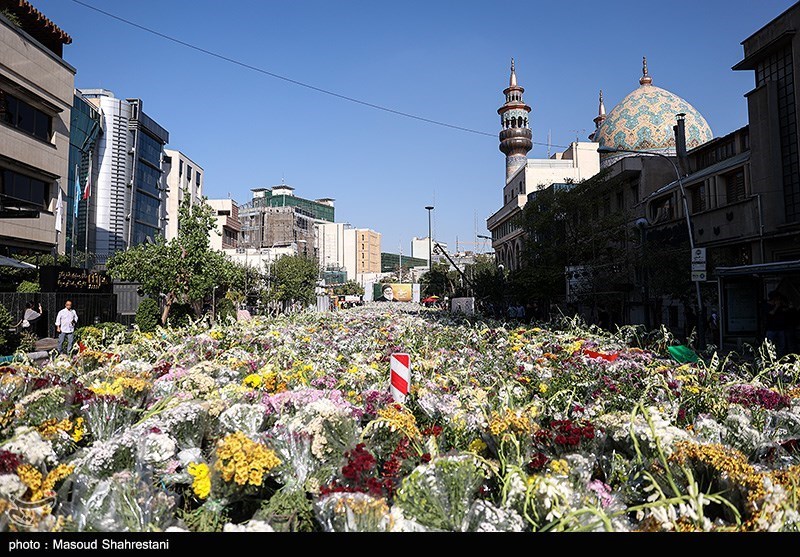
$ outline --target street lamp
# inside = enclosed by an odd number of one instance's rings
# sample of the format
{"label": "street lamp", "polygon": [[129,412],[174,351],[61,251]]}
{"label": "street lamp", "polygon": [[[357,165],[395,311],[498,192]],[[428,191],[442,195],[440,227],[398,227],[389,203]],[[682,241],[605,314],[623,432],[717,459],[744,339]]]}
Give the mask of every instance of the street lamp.
{"label": "street lamp", "polygon": [[[661,157],[668,161],[675,171],[682,201],[688,233],[691,253],[693,253],[695,245],[694,242],[692,223],[686,194],[680,171],[674,161],[669,157],[661,153],[656,152],[601,146],[597,150],[598,153],[603,154],[622,152]],[[698,343],[700,348],[705,347],[705,329],[702,317],[704,313],[700,285],[699,281],[694,281],[696,288],[696,298],[698,307],[697,316]]]}
{"label": "street lamp", "polygon": [[425,208],[428,212],[428,229],[429,235],[428,233],[429,243],[429,274],[432,270],[432,243],[431,220],[431,212],[434,208],[434,206],[425,206]]}

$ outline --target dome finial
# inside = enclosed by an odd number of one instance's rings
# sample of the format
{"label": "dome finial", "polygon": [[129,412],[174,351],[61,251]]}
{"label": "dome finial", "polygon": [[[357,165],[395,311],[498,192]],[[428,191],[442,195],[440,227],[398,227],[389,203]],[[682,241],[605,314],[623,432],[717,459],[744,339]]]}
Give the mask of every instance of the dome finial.
{"label": "dome finial", "polygon": [[512,87],[517,85],[517,81],[516,77],[515,70],[514,58],[512,56],[511,61],[511,72],[509,84]]}
{"label": "dome finial", "polygon": [[646,57],[643,57],[643,63],[642,72],[643,74],[639,81],[641,85],[652,84],[652,79],[648,73],[647,62]]}
{"label": "dome finial", "polygon": [[[605,121],[606,117],[606,111],[604,105],[602,90],[600,90],[599,95],[599,103],[598,114],[593,120],[595,124],[597,130],[600,126]],[[590,136],[590,140],[593,140],[593,136]]]}

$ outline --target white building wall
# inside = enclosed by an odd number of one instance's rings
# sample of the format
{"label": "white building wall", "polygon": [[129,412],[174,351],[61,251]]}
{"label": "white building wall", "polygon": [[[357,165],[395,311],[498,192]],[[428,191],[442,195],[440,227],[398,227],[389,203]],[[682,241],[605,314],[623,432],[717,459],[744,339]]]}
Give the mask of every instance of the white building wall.
{"label": "white building wall", "polygon": [[131,116],[131,106],[127,101],[113,97],[111,91],[83,90],[84,96],[100,110],[103,133],[97,139],[97,156],[96,183],[92,184],[89,202],[89,221],[95,226],[90,226],[90,234],[94,235],[93,242],[90,236],[90,248],[102,261],[107,256],[126,247],[128,242],[128,232],[126,208],[130,205],[131,189],[127,186],[131,179],[131,167],[128,122]]}
{"label": "white building wall", "polygon": [[315,227],[318,263],[324,269],[330,266],[348,267],[345,261],[346,248],[345,250],[345,231],[352,229],[351,225],[347,223],[332,223],[316,222]]}
{"label": "white building wall", "polygon": [[[190,194],[191,204],[199,203],[203,195],[205,170],[179,150],[165,149],[165,154],[171,158],[171,163],[164,166],[167,186],[165,207],[167,220],[165,238],[169,240],[177,236],[178,228],[178,210],[181,202],[186,192]],[[218,247],[214,249],[221,249],[221,239]],[[189,177],[189,168],[191,168],[191,177]]]}

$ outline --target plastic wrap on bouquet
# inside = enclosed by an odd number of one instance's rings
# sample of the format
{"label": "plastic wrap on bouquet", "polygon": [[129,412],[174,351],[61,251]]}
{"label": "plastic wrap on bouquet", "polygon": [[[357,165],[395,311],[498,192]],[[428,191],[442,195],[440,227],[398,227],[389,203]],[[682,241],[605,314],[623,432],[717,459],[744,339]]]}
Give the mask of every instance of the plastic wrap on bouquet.
{"label": "plastic wrap on bouquet", "polygon": [[139,473],[127,470],[102,480],[94,481],[86,476],[74,478],[72,502],[63,506],[61,511],[71,517],[73,528],[78,531],[97,531],[101,532],[120,531],[127,532],[162,531],[175,522],[175,496],[169,494],[158,487],[147,472]]}
{"label": "plastic wrap on bouquet", "polygon": [[468,455],[438,457],[427,464],[419,466],[403,479],[395,501],[407,517],[432,530],[445,531],[461,531],[469,525],[466,519],[472,505],[477,498],[485,477],[484,470],[475,457]]}
{"label": "plastic wrap on bouquet", "polygon": [[131,425],[132,419],[131,412],[125,405],[122,399],[112,396],[97,396],[86,401],[82,407],[81,411],[93,439],[98,440],[107,440],[124,428]]}
{"label": "plastic wrap on bouquet", "polygon": [[320,486],[328,482],[335,475],[337,468],[336,463],[331,463],[320,460],[312,452],[313,435],[308,433],[280,425],[273,428],[268,434],[271,446],[282,463],[273,471],[278,480],[284,485],[287,490],[297,490],[313,492],[318,491]]}
{"label": "plastic wrap on bouquet", "polygon": [[393,522],[389,507],[384,498],[376,498],[364,493],[352,493],[343,492],[329,494],[318,499],[315,505],[315,509],[318,520],[326,532],[387,532],[393,530]]}

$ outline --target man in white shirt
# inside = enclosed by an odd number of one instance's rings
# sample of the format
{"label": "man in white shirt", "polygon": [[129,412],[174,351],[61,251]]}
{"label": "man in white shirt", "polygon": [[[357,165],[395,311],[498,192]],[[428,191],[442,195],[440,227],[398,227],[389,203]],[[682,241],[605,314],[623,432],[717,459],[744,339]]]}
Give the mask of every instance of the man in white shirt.
{"label": "man in white shirt", "polygon": [[[64,307],[58,313],[55,320],[56,330],[59,334],[57,347],[60,354],[67,354],[71,353],[74,337],[75,326],[78,320],[77,313],[72,308],[72,304],[71,300],[67,300]],[[63,349],[65,337],[68,345],[66,350]]]}

